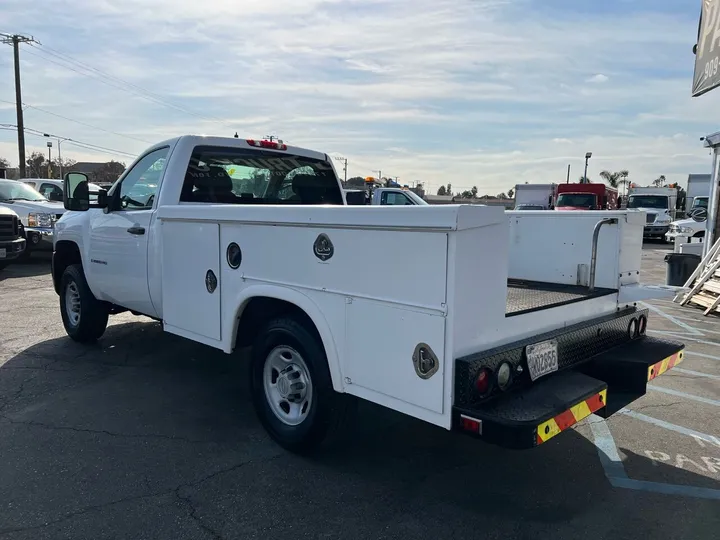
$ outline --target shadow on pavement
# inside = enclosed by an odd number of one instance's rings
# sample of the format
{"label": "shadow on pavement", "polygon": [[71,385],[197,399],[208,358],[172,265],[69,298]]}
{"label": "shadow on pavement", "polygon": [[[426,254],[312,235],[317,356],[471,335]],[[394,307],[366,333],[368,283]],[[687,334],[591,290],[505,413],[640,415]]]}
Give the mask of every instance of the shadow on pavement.
{"label": "shadow on pavement", "polygon": [[[314,538],[547,538],[572,540],[591,530],[591,538],[712,538],[720,521],[716,501],[692,500],[682,520],[677,520],[678,498],[611,488],[592,443],[573,429],[532,451],[506,451],[364,402],[347,436],[312,458],[295,457],[276,446],[259,426],[250,403],[244,354],[230,355],[163,333],[158,323],[137,322],[111,326],[98,344],[84,347],[64,337],[36,344],[13,357],[0,367],[0,476],[4,507],[0,517],[0,536],[11,538],[250,538],[286,538],[306,534]],[[674,481],[694,485],[697,474],[672,470]],[[650,461],[628,453],[628,459]],[[660,471],[669,465],[649,465]],[[689,537],[685,527],[693,519]]]}
{"label": "shadow on pavement", "polygon": [[18,262],[13,262],[0,271],[0,282],[7,279],[14,278],[33,277],[43,275],[49,275],[51,271],[51,255],[44,253],[33,254],[29,259],[24,259]]}

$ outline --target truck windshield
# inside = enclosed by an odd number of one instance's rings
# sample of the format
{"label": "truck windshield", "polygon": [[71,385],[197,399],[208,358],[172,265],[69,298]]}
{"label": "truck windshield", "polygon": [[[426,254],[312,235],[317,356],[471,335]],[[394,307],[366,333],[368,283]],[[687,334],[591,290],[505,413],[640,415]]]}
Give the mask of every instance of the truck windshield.
{"label": "truck windshield", "polygon": [[707,197],[697,197],[693,200],[692,207],[693,208],[708,208],[708,202],[709,198]]}
{"label": "truck windshield", "polygon": [[332,164],[324,160],[266,150],[226,147],[198,146],[194,150],[189,163],[180,200],[184,202],[203,202],[233,204],[324,204],[343,205],[343,198]]}
{"label": "truck windshield", "polygon": [[46,201],[49,200],[32,187],[21,182],[13,181],[0,181],[0,201]]}
{"label": "truck windshield", "polygon": [[558,196],[556,207],[566,207],[589,208],[593,207],[597,205],[596,199],[596,195],[591,193],[563,193]]}
{"label": "truck windshield", "polygon": [[645,208],[668,209],[668,197],[660,195],[630,195],[628,199],[627,208]]}

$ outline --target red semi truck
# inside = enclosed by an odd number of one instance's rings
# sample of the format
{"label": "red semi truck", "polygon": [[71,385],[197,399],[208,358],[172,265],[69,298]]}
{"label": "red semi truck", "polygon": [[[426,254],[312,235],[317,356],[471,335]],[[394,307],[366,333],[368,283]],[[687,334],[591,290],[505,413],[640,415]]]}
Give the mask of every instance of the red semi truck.
{"label": "red semi truck", "polygon": [[555,210],[561,211],[570,210],[613,210],[618,208],[618,193],[617,189],[598,183],[577,183],[573,184],[567,183],[557,185],[557,197],[555,206]]}

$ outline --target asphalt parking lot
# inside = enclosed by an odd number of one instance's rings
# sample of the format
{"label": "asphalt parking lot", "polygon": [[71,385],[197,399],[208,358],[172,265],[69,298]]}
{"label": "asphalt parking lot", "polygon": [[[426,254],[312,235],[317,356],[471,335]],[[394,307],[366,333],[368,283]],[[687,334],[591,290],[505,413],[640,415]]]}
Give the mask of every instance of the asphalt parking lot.
{"label": "asphalt parking lot", "polygon": [[[241,355],[230,356],[161,332],[159,323],[129,315],[115,316],[101,342],[88,348],[69,341],[63,330],[46,260],[8,267],[0,276],[0,539],[104,539],[361,538],[384,539],[508,538],[717,539],[720,520],[720,321],[663,300],[651,302],[650,333],[685,341],[688,353],[680,366],[652,383],[652,392],[606,422],[593,416],[574,429],[531,451],[505,451],[368,404],[361,405],[357,424],[345,440],[311,459],[288,455],[269,440],[254,416],[247,392],[247,379]],[[669,246],[649,244],[643,252],[643,280],[658,283],[664,282],[663,254]]]}

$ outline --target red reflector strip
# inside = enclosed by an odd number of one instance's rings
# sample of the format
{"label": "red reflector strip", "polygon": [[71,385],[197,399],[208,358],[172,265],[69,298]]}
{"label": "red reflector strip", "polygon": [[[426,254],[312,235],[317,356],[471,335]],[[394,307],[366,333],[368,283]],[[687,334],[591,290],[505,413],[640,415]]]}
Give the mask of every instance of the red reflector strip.
{"label": "red reflector strip", "polygon": [[604,407],[606,403],[607,394],[607,390],[603,390],[589,398],[578,403],[551,419],[537,426],[536,433],[537,433],[536,444],[539,445],[572,426],[584,418]]}
{"label": "red reflector strip", "polygon": [[648,381],[651,381],[664,373],[683,361],[684,357],[684,351],[681,350],[673,355],[653,365],[648,368]]}
{"label": "red reflector strip", "polygon": [[471,432],[479,434],[482,434],[482,421],[463,415],[461,415],[462,426],[465,431]]}

